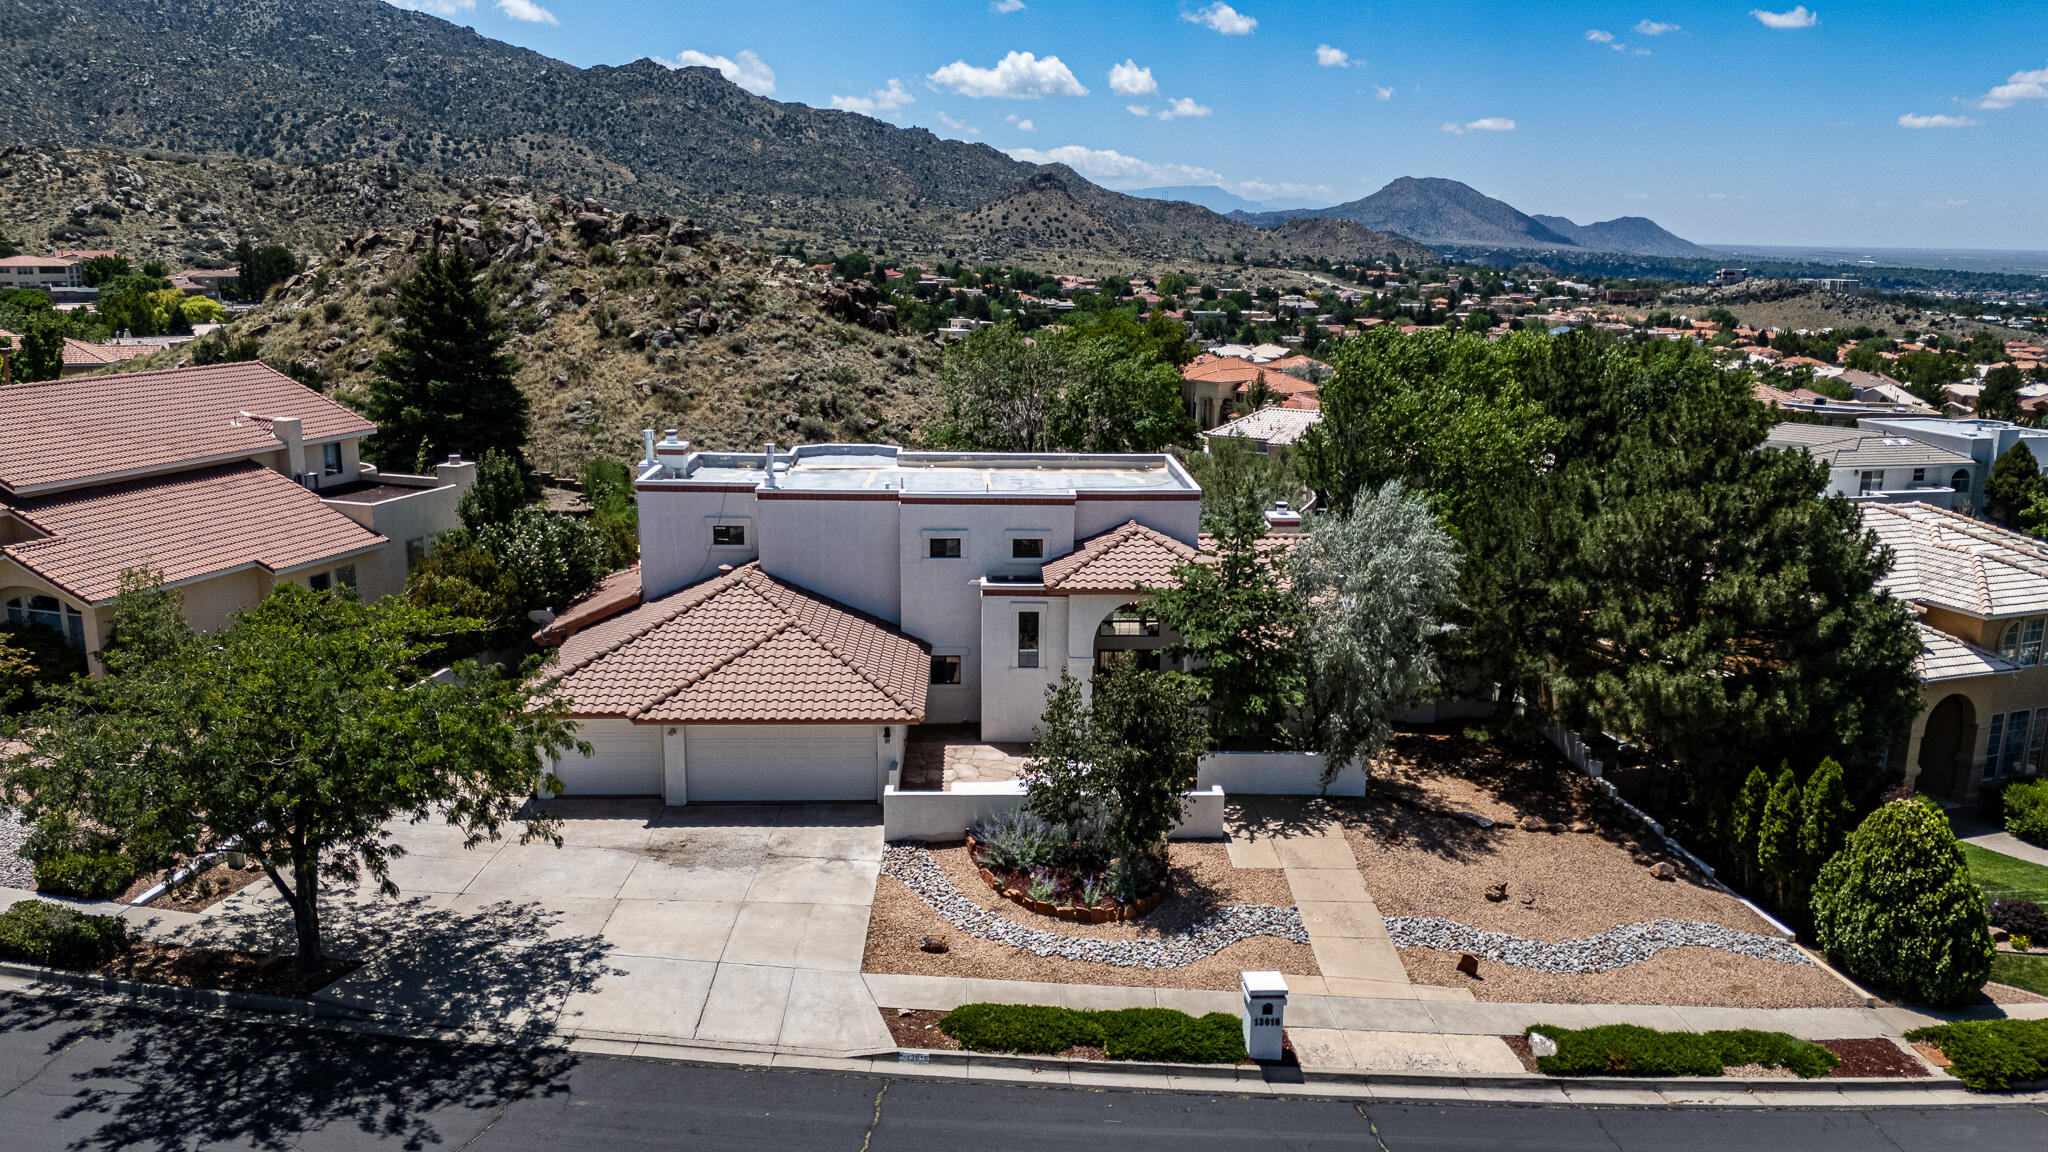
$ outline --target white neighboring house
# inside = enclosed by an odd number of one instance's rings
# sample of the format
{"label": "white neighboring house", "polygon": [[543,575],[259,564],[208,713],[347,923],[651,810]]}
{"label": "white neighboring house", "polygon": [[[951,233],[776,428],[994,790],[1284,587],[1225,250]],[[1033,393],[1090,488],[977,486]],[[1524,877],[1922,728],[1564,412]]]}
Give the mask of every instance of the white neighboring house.
{"label": "white neighboring house", "polygon": [[1893,436],[1903,436],[1968,457],[1973,461],[1973,507],[1981,510],[1984,484],[1997,460],[2015,445],[2024,443],[2043,469],[2048,471],[2048,430],[2030,427],[2003,420],[1976,418],[1958,419],[1888,417],[1863,419],[1858,424],[1863,430]]}
{"label": "white neighboring house", "polygon": [[1270,454],[1274,449],[1291,447],[1321,421],[1320,409],[1296,409],[1273,405],[1236,418],[1201,434],[1206,452],[1215,438],[1233,438],[1245,440],[1262,452]]}
{"label": "white neighboring house", "polygon": [[1830,466],[1829,494],[1862,501],[1926,503],[1940,508],[1971,512],[1982,484],[1976,478],[1976,464],[1968,457],[1903,435],[1835,426],[1787,423],[1774,426],[1763,446],[1784,449],[1802,448]]}
{"label": "white neighboring house", "polygon": [[[1144,608],[1145,592],[1197,555],[1201,491],[1170,456],[916,452],[891,446],[830,444],[746,453],[694,451],[672,431],[657,445],[650,431],[637,485],[641,547],[639,602],[567,636],[554,668],[594,754],[569,756],[555,769],[570,794],[661,794],[672,804],[710,800],[877,800],[900,760],[907,725],[977,723],[985,741],[1029,740],[1050,687],[1064,670],[1082,681],[1111,662],[1159,665],[1158,651],[1174,640]],[[1279,514],[1276,530],[1298,529],[1299,516]]]}

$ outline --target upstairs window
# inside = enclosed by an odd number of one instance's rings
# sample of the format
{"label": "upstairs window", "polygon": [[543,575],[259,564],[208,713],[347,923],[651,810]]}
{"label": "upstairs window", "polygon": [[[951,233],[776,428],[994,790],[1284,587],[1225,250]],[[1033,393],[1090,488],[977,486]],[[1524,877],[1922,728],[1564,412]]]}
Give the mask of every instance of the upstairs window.
{"label": "upstairs window", "polygon": [[328,476],[339,475],[343,470],[343,457],[342,448],[339,443],[328,443],[323,446],[323,474]]}
{"label": "upstairs window", "polygon": [[962,540],[957,537],[932,537],[929,542],[929,558],[960,558],[962,554]]}
{"label": "upstairs window", "polygon": [[1040,613],[1036,611],[1020,611],[1017,617],[1017,667],[1034,669],[1040,667]]}
{"label": "upstairs window", "polygon": [[1926,480],[1926,468],[1914,468],[1912,475],[1912,485],[1919,486],[1924,484]]}
{"label": "upstairs window", "polygon": [[1950,486],[1958,493],[1969,493],[1971,485],[1970,473],[1966,470],[1959,469],[1953,473]]}
{"label": "upstairs window", "polygon": [[1018,559],[1042,559],[1044,554],[1044,539],[1033,537],[1031,538],[1016,538],[1012,540],[1012,557]]}
{"label": "upstairs window", "polygon": [[930,659],[930,676],[929,683],[933,685],[959,685],[962,680],[962,664],[960,655],[933,655]]}
{"label": "upstairs window", "polygon": [[746,543],[746,530],[743,524],[722,524],[712,526],[712,546],[717,547],[744,547]]}
{"label": "upstairs window", "polygon": [[2024,623],[2018,647],[2018,663],[2025,668],[2038,665],[2041,659],[2044,627],[2048,622],[2041,619],[2032,619]]}

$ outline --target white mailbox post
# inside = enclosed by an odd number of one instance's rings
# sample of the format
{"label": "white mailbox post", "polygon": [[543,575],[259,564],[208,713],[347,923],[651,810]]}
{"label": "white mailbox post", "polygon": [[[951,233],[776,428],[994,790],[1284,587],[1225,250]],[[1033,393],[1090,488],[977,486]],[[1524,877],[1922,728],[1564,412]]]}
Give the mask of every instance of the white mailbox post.
{"label": "white mailbox post", "polygon": [[1283,974],[1275,971],[1244,971],[1240,977],[1243,996],[1243,1038],[1248,1057],[1257,1061],[1280,1061],[1283,1057],[1283,1029],[1288,990]]}

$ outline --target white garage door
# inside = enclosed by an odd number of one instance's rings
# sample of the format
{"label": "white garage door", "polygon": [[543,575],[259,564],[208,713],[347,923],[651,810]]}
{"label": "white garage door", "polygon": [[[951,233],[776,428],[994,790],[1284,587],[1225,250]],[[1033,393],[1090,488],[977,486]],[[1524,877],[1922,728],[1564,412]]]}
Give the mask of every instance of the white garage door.
{"label": "white garage door", "polygon": [[687,795],[688,802],[871,801],[878,799],[875,730],[868,727],[794,725],[790,726],[693,726],[688,729],[686,747]]}
{"label": "white garage door", "polygon": [[564,796],[658,795],[663,792],[662,728],[634,724],[621,720],[582,721],[576,735],[592,747],[588,758],[571,750],[556,766],[555,773],[564,783]]}

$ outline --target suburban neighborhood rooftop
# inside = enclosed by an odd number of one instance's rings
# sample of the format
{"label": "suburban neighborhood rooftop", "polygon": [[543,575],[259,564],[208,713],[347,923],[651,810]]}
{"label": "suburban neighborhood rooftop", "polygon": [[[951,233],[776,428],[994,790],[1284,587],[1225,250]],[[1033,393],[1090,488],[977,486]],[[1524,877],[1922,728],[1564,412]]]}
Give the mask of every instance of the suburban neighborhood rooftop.
{"label": "suburban neighborhood rooftop", "polygon": [[1058,494],[1070,492],[1135,492],[1199,494],[1199,487],[1179,465],[1165,454],[991,453],[910,451],[883,445],[821,444],[776,451],[772,479],[764,464],[765,452],[690,452],[678,463],[673,456],[688,446],[670,442],[657,446],[657,454],[669,475],[648,474],[646,480],[672,479],[701,484],[733,484],[807,492],[887,492],[945,494]]}
{"label": "suburban neighborhood rooftop", "polygon": [[1948,608],[1987,619],[2048,612],[2048,544],[1958,513],[1919,503],[1863,505],[1862,521],[1894,555],[1894,566],[1880,585],[1894,597]]}

